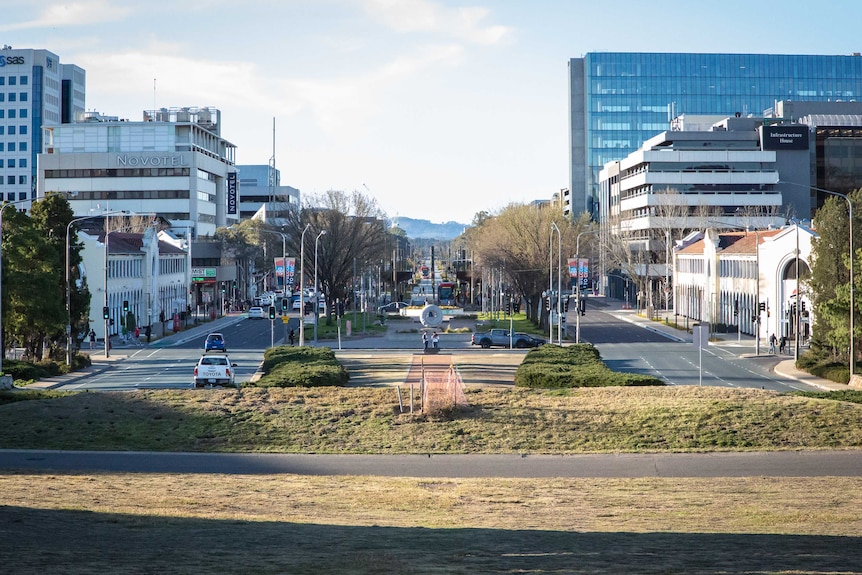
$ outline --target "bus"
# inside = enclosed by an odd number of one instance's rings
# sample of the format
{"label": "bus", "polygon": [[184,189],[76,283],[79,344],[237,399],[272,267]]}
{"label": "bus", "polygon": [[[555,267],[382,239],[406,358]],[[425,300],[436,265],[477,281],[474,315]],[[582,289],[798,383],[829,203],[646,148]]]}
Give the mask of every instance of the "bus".
{"label": "bus", "polygon": [[421,268],[421,274],[423,278],[429,278],[430,276],[430,268],[426,265],[422,265]]}
{"label": "bus", "polygon": [[442,282],[437,287],[437,296],[439,305],[454,305],[455,299],[455,284],[451,282]]}

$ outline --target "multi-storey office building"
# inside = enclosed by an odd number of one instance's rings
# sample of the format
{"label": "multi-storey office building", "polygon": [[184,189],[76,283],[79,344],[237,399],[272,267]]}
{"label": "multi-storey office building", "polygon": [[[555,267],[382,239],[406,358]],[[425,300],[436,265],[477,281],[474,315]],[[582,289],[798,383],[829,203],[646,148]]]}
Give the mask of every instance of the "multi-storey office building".
{"label": "multi-storey office building", "polygon": [[725,116],[759,114],[774,107],[778,100],[833,102],[859,99],[862,95],[862,58],[857,54],[849,56],[816,55],[719,54],[665,53],[610,53],[593,53],[569,60],[570,186],[564,194],[565,211],[573,216],[586,211],[597,218],[600,211],[599,172],[606,163],[623,159],[655,135],[669,129],[672,119],[682,114],[716,114]]}
{"label": "multi-storey office building", "polygon": [[43,153],[39,155],[38,178],[39,196],[54,192],[66,195],[76,216],[87,215],[97,210],[124,210],[134,213],[155,213],[171,222],[171,230],[178,235],[212,236],[217,228],[237,223],[239,217],[234,145],[220,136],[220,112],[213,108],[175,108],[144,112],[143,122],[131,122],[90,112],[80,115],[76,122],[46,129]]}
{"label": "multi-storey office building", "polygon": [[239,210],[241,219],[258,219],[276,227],[280,227],[286,224],[287,212],[299,209],[300,203],[300,191],[290,186],[282,186],[280,182],[280,170],[268,165],[238,165],[239,191]]}
{"label": "multi-storey office building", "polygon": [[86,75],[83,69],[71,64],[61,64],[58,56],[46,50],[14,49],[5,45],[0,50],[0,201],[24,202],[20,209],[29,209],[29,200],[36,199],[37,155],[42,151],[43,129],[72,121],[76,113],[84,112]]}

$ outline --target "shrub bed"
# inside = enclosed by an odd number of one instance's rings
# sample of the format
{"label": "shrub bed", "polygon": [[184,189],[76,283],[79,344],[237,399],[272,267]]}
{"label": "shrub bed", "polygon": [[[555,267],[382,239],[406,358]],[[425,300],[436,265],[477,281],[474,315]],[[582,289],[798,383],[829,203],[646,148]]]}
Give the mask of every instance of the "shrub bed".
{"label": "shrub bed", "polygon": [[281,346],[267,349],[264,355],[263,369],[264,375],[256,382],[250,385],[261,387],[305,387],[328,386],[342,386],[347,384],[349,376],[347,371],[339,364],[333,351],[329,348],[296,347],[290,346]]}
{"label": "shrub bed", "polygon": [[589,344],[578,344],[564,347],[552,345],[545,345],[530,351],[518,369],[515,376],[515,385],[519,387],[542,388],[599,387],[608,386],[648,386],[665,385],[659,378],[644,374],[615,372],[607,368],[603,362],[597,349]]}

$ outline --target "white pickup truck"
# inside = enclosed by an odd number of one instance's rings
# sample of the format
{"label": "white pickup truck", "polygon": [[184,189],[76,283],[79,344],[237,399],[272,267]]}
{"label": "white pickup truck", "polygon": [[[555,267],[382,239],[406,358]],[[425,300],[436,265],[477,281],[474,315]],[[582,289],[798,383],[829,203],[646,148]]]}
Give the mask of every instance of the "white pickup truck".
{"label": "white pickup truck", "polygon": [[232,363],[226,354],[210,354],[201,357],[194,369],[193,387],[197,388],[208,385],[217,385],[237,387],[235,380],[235,371],[236,363]]}

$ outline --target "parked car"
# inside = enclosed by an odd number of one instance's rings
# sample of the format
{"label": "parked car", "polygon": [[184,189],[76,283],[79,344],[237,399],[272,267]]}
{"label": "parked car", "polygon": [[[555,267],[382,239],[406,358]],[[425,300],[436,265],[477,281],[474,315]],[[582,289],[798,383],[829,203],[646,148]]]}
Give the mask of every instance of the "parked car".
{"label": "parked car", "polygon": [[254,306],[248,309],[248,319],[265,319],[266,315],[262,307]]}
{"label": "parked car", "polygon": [[471,345],[478,345],[486,349],[495,346],[509,347],[510,343],[514,348],[521,348],[536,347],[545,343],[545,341],[525,333],[513,333],[511,339],[508,330],[502,329],[492,329],[488,332],[482,333],[473,333],[471,341]]}
{"label": "parked car", "polygon": [[408,302],[394,301],[378,307],[378,314],[389,313],[396,313],[404,308],[409,307]]}
{"label": "parked car", "polygon": [[227,351],[224,336],[220,333],[210,333],[205,340],[205,353],[212,351],[216,351],[226,353]]}
{"label": "parked car", "polygon": [[200,358],[194,369],[193,383],[193,387],[197,388],[209,385],[216,385],[236,387],[235,372],[233,368],[237,367],[237,363],[232,363],[226,354],[205,355]]}

